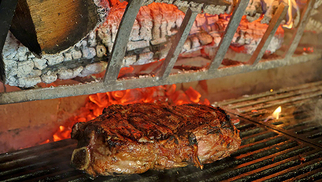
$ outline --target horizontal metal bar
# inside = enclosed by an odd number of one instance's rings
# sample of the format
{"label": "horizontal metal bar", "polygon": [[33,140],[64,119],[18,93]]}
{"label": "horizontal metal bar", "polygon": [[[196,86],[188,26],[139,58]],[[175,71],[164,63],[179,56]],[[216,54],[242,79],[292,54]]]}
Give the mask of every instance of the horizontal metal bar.
{"label": "horizontal metal bar", "polygon": [[230,46],[232,40],[243,16],[246,8],[248,6],[249,0],[240,0],[237,5],[237,7],[235,11],[233,13],[225,31],[224,35],[221,40],[219,44],[219,47],[215,56],[210,65],[208,69],[208,72],[211,74],[217,70],[217,69],[220,65],[224,57],[225,56],[229,46]]}
{"label": "horizontal metal bar", "polygon": [[294,53],[301,39],[306,26],[309,20],[311,14],[311,10],[313,9],[315,2],[315,0],[309,0],[306,5],[301,15],[301,19],[299,24],[297,28],[296,28],[290,43],[286,50],[288,51],[284,54],[285,59],[289,59]]}
{"label": "horizontal metal bar", "polygon": [[288,7],[285,3],[281,2],[273,17],[270,22],[268,27],[261,40],[253,54],[251,58],[249,59],[248,64],[252,64],[254,65],[258,63],[260,61],[271,41],[271,40],[275,34],[275,33],[281,22],[284,18],[286,14]]}
{"label": "horizontal metal bar", "polygon": [[127,6],[119,26],[118,30],[111,54],[104,78],[104,84],[114,82],[116,81],[121,68],[123,58],[124,58],[130,34],[132,30],[133,25],[142,3],[143,3],[143,0],[131,0]]}
{"label": "horizontal metal bar", "polygon": [[94,83],[82,84],[70,86],[61,86],[50,88],[42,88],[11,92],[4,93],[0,93],[0,105],[7,104],[38,100],[52,99],[57,98],[81,95],[84,95],[111,91],[138,88],[149,87],[153,86],[164,85],[208,79],[215,78],[237,74],[259,70],[270,69],[278,67],[290,65],[305,62],[312,60],[316,60],[321,58],[321,53],[316,52],[308,55],[304,55],[295,57],[292,57],[288,60],[282,59],[278,59],[267,61],[261,62],[254,66],[248,65],[242,65],[238,66],[219,69],[213,74],[209,74],[205,71],[197,71],[178,74],[171,75],[165,79],[159,79],[159,80],[155,77],[148,77],[128,79],[120,80],[113,83],[107,85],[102,82]]}
{"label": "horizontal metal bar", "polygon": [[199,12],[194,12],[189,8],[186,13],[182,23],[178,32],[175,36],[175,38],[172,43],[171,47],[161,67],[159,73],[158,71],[157,76],[163,79],[169,76],[170,73],[178,57],[189,34],[192,26],[195,20],[198,13]]}

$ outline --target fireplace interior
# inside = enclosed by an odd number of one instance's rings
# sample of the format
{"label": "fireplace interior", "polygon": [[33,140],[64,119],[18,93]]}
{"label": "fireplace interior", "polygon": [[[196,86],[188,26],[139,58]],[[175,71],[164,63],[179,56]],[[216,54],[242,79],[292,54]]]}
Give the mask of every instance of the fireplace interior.
{"label": "fireplace interior", "polygon": [[167,101],[173,104],[197,103],[218,106],[225,109],[240,132],[242,144],[238,151],[226,158],[206,165],[202,171],[193,166],[161,171],[150,170],[142,174],[98,177],[97,181],[280,181],[313,181],[322,179],[322,129],[321,125],[322,91],[321,37],[322,33],[322,1],[314,0],[264,1],[260,0],[232,1],[217,0],[210,2],[199,0],[133,0],[129,1],[109,0],[84,0],[60,2],[56,1],[18,0],[0,0],[0,76],[2,85],[0,91],[0,179],[6,181],[92,181],[87,175],[70,167],[71,152],[76,148],[76,141],[69,138],[72,125],[77,122],[86,122],[100,115],[103,109],[112,104],[127,104],[141,102]]}

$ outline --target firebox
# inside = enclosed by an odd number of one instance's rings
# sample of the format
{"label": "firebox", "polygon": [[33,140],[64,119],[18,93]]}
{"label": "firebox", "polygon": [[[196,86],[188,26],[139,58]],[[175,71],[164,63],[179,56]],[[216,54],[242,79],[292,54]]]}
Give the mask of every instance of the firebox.
{"label": "firebox", "polygon": [[161,171],[151,171],[141,174],[96,178],[103,181],[162,181],[166,180],[177,181],[281,181],[312,181],[322,179],[321,126],[321,70],[322,0],[216,0],[207,2],[199,0],[67,0],[63,2],[56,0],[0,0],[0,76],[2,84],[0,96],[0,129],[0,179],[7,181],[87,181],[91,179],[83,173],[72,168],[69,163],[72,151],[76,146],[76,142],[70,139],[71,126],[78,122],[87,122],[99,116],[105,108],[113,104],[147,103],[160,101],[178,105],[189,103],[195,103],[222,107],[230,115],[233,122],[240,132],[242,143],[240,149],[229,157],[205,166],[203,171],[192,166]]}

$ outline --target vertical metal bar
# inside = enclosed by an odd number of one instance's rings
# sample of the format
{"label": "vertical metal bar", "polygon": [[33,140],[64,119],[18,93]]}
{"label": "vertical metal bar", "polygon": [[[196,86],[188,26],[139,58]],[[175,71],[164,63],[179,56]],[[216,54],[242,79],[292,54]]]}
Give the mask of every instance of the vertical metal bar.
{"label": "vertical metal bar", "polygon": [[216,71],[219,66],[221,63],[227,51],[233,37],[241,20],[247,6],[249,2],[249,0],[240,0],[237,5],[236,9],[233,13],[227,27],[225,31],[225,33],[219,44],[219,47],[215,56],[210,65],[208,69],[208,71],[210,74]]}
{"label": "vertical metal bar", "polygon": [[122,61],[125,55],[127,44],[128,43],[130,34],[135,20],[140,8],[143,1],[144,0],[131,0],[127,6],[121,21],[120,24],[113,47],[112,52],[110,58],[109,64],[108,64],[104,78],[104,84],[106,84],[116,82],[122,63]]}
{"label": "vertical metal bar", "polygon": [[315,3],[315,0],[309,0],[309,1],[306,5],[301,15],[301,19],[299,24],[297,28],[296,28],[290,43],[289,44],[286,50],[288,51],[284,54],[284,56],[285,59],[290,59],[290,58],[294,53],[300,41],[306,26],[308,22],[310,17],[311,11]]}
{"label": "vertical metal bar", "polygon": [[256,49],[253,54],[251,58],[249,59],[248,64],[251,64],[256,65],[261,59],[270,43],[277,29],[280,25],[281,22],[284,18],[288,9],[288,7],[285,3],[281,2],[278,8],[274,14],[273,18],[272,18],[266,31]]}
{"label": "vertical metal bar", "polygon": [[11,23],[17,4],[18,0],[1,0],[0,3],[0,79],[4,80],[4,64],[2,58],[2,52],[5,42]]}
{"label": "vertical metal bar", "polygon": [[175,38],[172,43],[171,47],[162,65],[159,72],[158,71],[157,76],[163,79],[169,76],[170,73],[180,53],[187,38],[198,13],[199,12],[194,12],[189,8],[186,13],[182,23],[178,32],[175,37]]}

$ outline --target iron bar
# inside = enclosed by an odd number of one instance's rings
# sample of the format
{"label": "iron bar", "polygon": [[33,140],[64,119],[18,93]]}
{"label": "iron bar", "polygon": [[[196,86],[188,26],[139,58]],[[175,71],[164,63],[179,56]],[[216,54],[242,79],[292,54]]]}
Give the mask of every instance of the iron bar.
{"label": "iron bar", "polygon": [[288,7],[289,6],[282,2],[281,2],[278,8],[274,14],[273,18],[272,18],[266,31],[256,49],[253,54],[251,58],[249,59],[248,64],[255,65],[260,61],[271,41],[277,29],[280,25],[281,22],[284,18],[286,14]]}
{"label": "iron bar", "polygon": [[162,65],[159,72],[156,75],[162,79],[164,79],[169,76],[170,73],[180,53],[187,38],[198,13],[199,12],[194,12],[189,8],[186,13],[182,23],[178,32],[175,37],[175,38],[172,43],[171,47]]}
{"label": "iron bar", "polygon": [[306,5],[301,15],[301,19],[299,24],[297,28],[296,28],[292,38],[286,50],[287,50],[285,54],[284,55],[285,59],[289,59],[294,53],[300,41],[306,26],[308,22],[310,17],[311,11],[313,9],[315,2],[315,0],[309,0]]}
{"label": "iron bar", "polygon": [[310,60],[315,60],[321,57],[321,54],[313,53],[314,54],[305,55],[294,57],[288,60],[283,59],[279,59],[268,61],[261,62],[254,66],[249,66],[243,65],[218,69],[218,71],[213,74],[208,74],[207,71],[195,71],[171,75],[165,79],[158,79],[155,77],[151,77],[149,76],[140,78],[124,79],[113,83],[105,84],[101,82],[92,83],[75,85],[67,86],[61,86],[50,88],[43,88],[26,90],[11,92],[4,93],[0,93],[0,105],[38,100],[52,99],[57,98],[81,95],[84,95],[111,91],[137,88],[150,87],[160,85],[164,85],[187,82],[210,79],[253,71],[257,70],[270,69],[283,66],[306,62]]}
{"label": "iron bar", "polygon": [[213,74],[217,69],[220,65],[231,43],[231,41],[239,25],[246,8],[248,6],[249,0],[244,0],[238,2],[236,9],[233,13],[226,29],[224,35],[221,40],[219,44],[219,47],[215,56],[210,65],[208,69],[209,74]]}
{"label": "iron bar", "polygon": [[110,56],[110,60],[108,65],[106,69],[106,72],[104,78],[104,84],[116,82],[119,73],[121,68],[123,58],[124,58],[129,38],[136,16],[138,13],[142,3],[143,3],[143,0],[131,0],[127,6],[119,26],[115,41],[113,47],[112,52]]}
{"label": "iron bar", "polygon": [[[0,0],[0,75],[5,75],[4,72],[4,64],[2,58],[2,52],[3,48],[11,23],[18,1],[19,0]],[[2,80],[6,79],[0,76],[0,79]]]}

